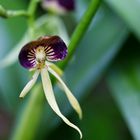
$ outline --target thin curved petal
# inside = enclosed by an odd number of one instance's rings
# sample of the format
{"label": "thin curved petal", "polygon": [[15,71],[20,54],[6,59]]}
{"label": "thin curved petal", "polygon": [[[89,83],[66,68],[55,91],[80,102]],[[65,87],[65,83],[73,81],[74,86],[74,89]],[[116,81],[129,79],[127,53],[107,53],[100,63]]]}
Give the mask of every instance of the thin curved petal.
{"label": "thin curved petal", "polygon": [[32,78],[26,85],[22,91],[19,97],[23,98],[31,89],[34,85],[36,82],[39,75],[39,71],[37,70],[34,74]]}
{"label": "thin curved petal", "polygon": [[48,70],[51,74],[55,76],[61,84],[70,102],[70,103],[75,110],[78,114],[80,119],[82,118],[82,111],[80,106],[77,100],[66,85],[61,78],[54,70],[49,67]]}
{"label": "thin curved petal", "polygon": [[56,114],[60,117],[61,117],[64,122],[71,127],[75,129],[79,132],[80,136],[80,138],[82,138],[82,134],[79,128],[75,125],[70,122],[60,111],[56,101],[52,87],[52,86],[49,76],[47,69],[48,68],[45,68],[41,70],[41,75],[43,86],[43,87],[45,94],[47,100],[49,104]]}

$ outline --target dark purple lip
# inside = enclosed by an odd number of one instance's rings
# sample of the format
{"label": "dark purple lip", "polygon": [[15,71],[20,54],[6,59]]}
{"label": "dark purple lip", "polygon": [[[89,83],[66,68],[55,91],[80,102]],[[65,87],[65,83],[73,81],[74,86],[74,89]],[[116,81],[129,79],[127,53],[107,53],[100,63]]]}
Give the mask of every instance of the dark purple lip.
{"label": "dark purple lip", "polygon": [[[51,3],[55,2],[60,6],[58,7],[65,9],[67,11],[73,11],[75,8],[75,0],[43,0],[46,1],[43,3],[47,5],[47,1],[50,3],[53,2]],[[45,6],[44,5],[44,7],[45,7]]]}
{"label": "dark purple lip", "polygon": [[38,47],[43,47],[46,55],[46,60],[51,61],[58,61],[62,60],[66,57],[67,53],[67,47],[63,40],[58,36],[45,36],[43,37],[42,37],[34,41],[32,41],[28,43],[24,46],[23,47],[20,52],[19,55],[19,61],[22,66],[28,69],[30,69],[36,67],[36,51]]}

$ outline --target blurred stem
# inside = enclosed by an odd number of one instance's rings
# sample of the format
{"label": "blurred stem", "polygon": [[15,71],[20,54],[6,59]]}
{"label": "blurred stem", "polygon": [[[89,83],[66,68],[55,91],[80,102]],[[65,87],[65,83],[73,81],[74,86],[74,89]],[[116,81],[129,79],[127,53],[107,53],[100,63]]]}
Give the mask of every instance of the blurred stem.
{"label": "blurred stem", "polygon": [[32,140],[35,134],[33,133],[35,133],[41,117],[42,115],[43,110],[44,108],[44,104],[42,102],[44,99],[44,94],[42,92],[42,88],[41,84],[37,84],[39,85],[36,85],[32,92],[28,101],[24,109],[23,110],[22,114],[20,114],[21,116],[20,120],[18,120],[16,127],[15,132],[11,139],[14,140]]}
{"label": "blurred stem", "polygon": [[100,1],[102,0],[91,0],[87,9],[80,21],[75,30],[71,38],[71,40],[68,48],[69,50],[68,56],[66,58],[63,63],[60,63],[60,66],[63,67],[64,67],[64,65],[68,63],[68,62],[71,58],[75,51],[75,50],[77,47],[79,43],[82,39],[82,38],[87,30],[92,20],[92,19],[96,12],[100,4]]}
{"label": "blurred stem", "polygon": [[0,4],[0,17],[7,18],[13,17],[22,16],[28,17],[29,15],[27,11],[23,10],[14,10],[16,11],[12,10],[7,10],[2,6]]}
{"label": "blurred stem", "polygon": [[37,6],[37,5],[40,0],[31,0],[27,11],[23,10],[6,10],[1,4],[0,7],[0,17],[7,18],[19,16],[24,16],[28,18],[29,33],[31,37],[32,38],[33,38],[34,32],[34,23],[35,13]]}
{"label": "blurred stem", "polygon": [[29,31],[31,38],[33,38],[34,32],[34,28],[35,24],[34,26],[35,13],[37,6],[37,5],[39,1],[40,0],[31,0],[29,5],[28,12],[29,16],[28,21]]}

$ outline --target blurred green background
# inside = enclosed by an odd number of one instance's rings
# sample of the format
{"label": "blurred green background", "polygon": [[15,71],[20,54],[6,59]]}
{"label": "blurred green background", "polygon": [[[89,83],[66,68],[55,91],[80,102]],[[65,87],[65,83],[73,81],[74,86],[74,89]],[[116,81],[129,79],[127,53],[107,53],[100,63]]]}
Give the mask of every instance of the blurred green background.
{"label": "blurred green background", "polygon": [[[67,84],[79,101],[83,110],[83,118],[80,122],[72,109],[64,95],[57,85],[54,86],[57,100],[62,111],[71,121],[79,126],[83,133],[83,140],[140,140],[140,54],[139,56],[140,50],[140,0],[102,0],[99,8],[90,26],[81,41],[72,59],[69,63],[64,72],[63,79]],[[49,107],[42,90],[40,87],[40,78],[36,85],[28,95],[23,100],[19,99],[19,94],[31,76],[28,71],[21,67],[16,59],[18,58],[16,51],[12,57],[15,63],[0,69],[0,140],[5,140],[9,139],[18,140],[54,140],[59,139],[66,140],[78,140],[79,138],[77,132],[66,125]],[[20,40],[31,40],[26,37],[28,28],[26,18],[22,17],[15,17],[6,19],[0,18],[0,62],[17,46],[22,47],[20,42],[25,42]],[[76,4],[76,10],[64,16],[55,17],[54,22],[52,19],[45,16],[41,19],[44,19],[43,24],[40,28],[36,29],[38,35],[50,34],[54,34],[61,31],[65,34],[71,35],[87,7],[90,1],[86,0],[75,0]],[[0,4],[6,8],[16,10],[23,9],[27,9],[29,2],[28,0],[0,0]],[[42,9],[41,5],[39,3],[36,14],[36,19],[48,14],[45,10]],[[22,138],[18,139],[18,133],[20,136],[20,126],[23,126],[25,130],[22,135]],[[37,98],[36,102],[31,101],[33,98]],[[38,92],[40,95],[36,97],[31,97],[37,94]],[[59,26],[55,30],[53,26]],[[29,106],[33,109],[29,110]],[[23,122],[23,118],[27,119]]]}

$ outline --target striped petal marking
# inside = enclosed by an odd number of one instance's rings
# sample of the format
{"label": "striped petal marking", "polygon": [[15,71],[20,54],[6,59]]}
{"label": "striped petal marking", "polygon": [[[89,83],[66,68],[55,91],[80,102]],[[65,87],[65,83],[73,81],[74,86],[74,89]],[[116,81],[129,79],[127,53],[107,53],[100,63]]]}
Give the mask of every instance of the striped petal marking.
{"label": "striped petal marking", "polygon": [[22,66],[28,69],[35,68],[35,67],[39,68],[44,65],[46,60],[51,61],[58,61],[62,60],[66,57],[67,53],[67,47],[63,40],[60,37],[56,36],[46,36],[38,39],[39,40],[32,41],[26,44],[21,50],[19,54],[19,61]]}

